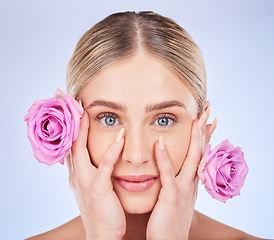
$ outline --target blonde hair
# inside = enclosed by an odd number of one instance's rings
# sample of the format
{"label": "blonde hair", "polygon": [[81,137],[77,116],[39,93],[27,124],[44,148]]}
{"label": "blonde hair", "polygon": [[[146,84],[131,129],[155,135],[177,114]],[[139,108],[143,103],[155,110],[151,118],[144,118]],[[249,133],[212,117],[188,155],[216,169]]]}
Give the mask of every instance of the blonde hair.
{"label": "blonde hair", "polygon": [[67,69],[67,90],[70,95],[76,98],[82,88],[86,85],[90,78],[108,66],[116,62],[124,60],[134,55],[137,51],[141,50],[160,59],[176,71],[184,84],[191,92],[198,103],[200,112],[202,111],[203,105],[206,98],[206,76],[202,53],[199,48],[185,30],[172,20],[152,12],[124,12],[113,14],[100,21],[84,34],[77,44]]}

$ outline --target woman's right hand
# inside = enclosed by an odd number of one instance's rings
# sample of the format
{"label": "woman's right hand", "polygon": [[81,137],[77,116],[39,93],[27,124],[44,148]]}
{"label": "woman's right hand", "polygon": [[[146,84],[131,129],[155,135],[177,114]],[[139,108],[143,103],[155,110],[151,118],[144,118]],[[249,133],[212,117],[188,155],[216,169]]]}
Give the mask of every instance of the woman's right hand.
{"label": "woman's right hand", "polygon": [[113,190],[111,178],[114,166],[119,156],[124,144],[124,139],[122,136],[122,129],[117,136],[116,141],[112,144],[103,158],[98,168],[92,165],[87,148],[87,140],[89,125],[89,118],[87,113],[85,112],[81,121],[81,125],[77,140],[72,144],[71,153],[67,159],[67,161],[69,172],[69,179],[70,185],[74,193],[81,215],[81,216],[86,233],[86,240],[93,239],[122,239],[122,238],[126,231],[126,221],[124,211],[116,194]]}

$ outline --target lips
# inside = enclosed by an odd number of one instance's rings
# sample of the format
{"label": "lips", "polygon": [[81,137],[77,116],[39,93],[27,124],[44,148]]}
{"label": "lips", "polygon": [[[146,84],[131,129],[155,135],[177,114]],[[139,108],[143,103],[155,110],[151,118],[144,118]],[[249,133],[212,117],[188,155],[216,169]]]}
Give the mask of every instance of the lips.
{"label": "lips", "polygon": [[115,182],[122,188],[127,191],[132,192],[141,192],[146,191],[152,187],[157,181],[158,180],[158,176],[152,175],[140,175],[138,176],[131,175],[127,176],[122,176],[114,177]]}

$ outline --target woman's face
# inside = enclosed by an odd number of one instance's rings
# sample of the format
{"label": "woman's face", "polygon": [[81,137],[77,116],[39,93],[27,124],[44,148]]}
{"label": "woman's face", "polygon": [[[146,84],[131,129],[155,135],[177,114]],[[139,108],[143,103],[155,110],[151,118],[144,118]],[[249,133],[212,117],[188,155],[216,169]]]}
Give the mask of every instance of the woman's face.
{"label": "woman's face", "polygon": [[[173,70],[168,67],[156,58],[143,54],[139,54],[125,61],[116,63],[106,68],[92,78],[89,83],[81,92],[79,96],[89,116],[90,124],[88,139],[88,148],[92,163],[97,167],[110,146],[114,142],[119,131],[124,127],[125,144],[113,171],[112,178],[114,189],[125,211],[129,213],[144,213],[152,210],[156,202],[161,186],[158,169],[155,159],[155,144],[162,135],[172,165],[176,174],[179,172],[187,153],[190,140],[191,129],[193,120],[197,118],[198,110],[198,105],[194,98]],[[142,184],[135,181],[143,181],[148,178],[155,178]],[[119,181],[116,179],[124,179]]]}

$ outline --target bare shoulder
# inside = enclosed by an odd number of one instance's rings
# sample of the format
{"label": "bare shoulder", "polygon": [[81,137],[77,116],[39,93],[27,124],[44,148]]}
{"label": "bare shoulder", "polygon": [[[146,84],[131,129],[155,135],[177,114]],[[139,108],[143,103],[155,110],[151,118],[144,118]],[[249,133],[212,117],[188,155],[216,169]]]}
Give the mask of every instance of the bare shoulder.
{"label": "bare shoulder", "polygon": [[195,210],[192,223],[190,230],[189,236],[189,240],[195,239],[196,240],[201,239],[205,240],[209,239],[212,240],[216,239],[231,240],[239,240],[244,239],[249,240],[262,239],[250,235],[244,232],[226,225],[219,222],[202,214]]}
{"label": "bare shoulder", "polygon": [[56,240],[84,240],[85,238],[85,233],[80,215],[72,220],[52,230],[38,235],[33,237],[28,238],[25,240],[49,240],[47,239]]}

